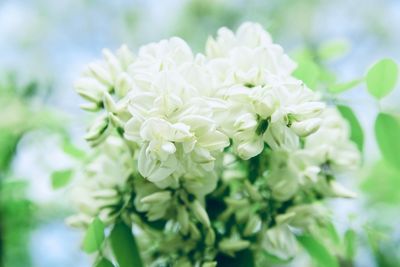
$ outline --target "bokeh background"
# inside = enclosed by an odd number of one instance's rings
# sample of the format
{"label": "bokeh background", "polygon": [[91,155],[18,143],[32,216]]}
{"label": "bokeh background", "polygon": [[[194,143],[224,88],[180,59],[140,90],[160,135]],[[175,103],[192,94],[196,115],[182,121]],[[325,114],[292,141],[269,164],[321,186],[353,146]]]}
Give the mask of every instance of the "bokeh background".
{"label": "bokeh background", "polygon": [[[68,171],[78,165],[80,154],[88,148],[82,137],[88,120],[79,109],[80,99],[73,90],[73,82],[87,63],[100,57],[102,48],[116,49],[123,43],[136,50],[140,45],[172,36],[181,36],[198,52],[202,51],[208,35],[214,34],[221,25],[236,28],[240,23],[248,20],[258,22],[266,27],[276,42],[282,45],[289,54],[300,60],[306,51],[313,52],[333,44],[340,44],[340,56],[324,62],[323,69],[336,74],[336,81],[346,81],[363,77],[369,66],[384,56],[400,62],[400,0],[258,0],[170,0],[166,1],[146,0],[57,0],[0,0],[0,247],[0,262],[6,267],[70,267],[90,267],[90,258],[80,251],[81,233],[66,226],[63,219],[71,213],[66,189],[59,189],[52,183],[51,176],[56,171]],[[379,103],[366,93],[365,85],[361,85],[329,100],[352,107],[361,122],[365,138],[363,166],[360,171],[344,179],[344,183],[359,194],[358,199],[332,202],[335,225],[343,232],[351,230],[355,235],[350,253],[354,254],[354,266],[367,267],[371,266],[400,267],[400,172],[382,160],[376,144],[373,130],[375,117],[379,111],[400,114],[400,87]],[[292,266],[310,266],[299,262]]]}

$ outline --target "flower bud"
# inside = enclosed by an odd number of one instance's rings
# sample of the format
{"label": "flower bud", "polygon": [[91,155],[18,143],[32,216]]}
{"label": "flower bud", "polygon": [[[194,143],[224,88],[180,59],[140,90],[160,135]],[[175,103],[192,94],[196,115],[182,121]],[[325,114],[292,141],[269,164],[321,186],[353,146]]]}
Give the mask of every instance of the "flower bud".
{"label": "flower bud", "polygon": [[103,97],[103,101],[105,109],[109,112],[113,113],[117,112],[117,108],[116,104],[114,100],[109,93],[105,92]]}
{"label": "flower bud", "polygon": [[75,91],[81,96],[87,100],[96,103],[96,104],[101,103],[103,95],[103,93],[107,91],[107,87],[101,83],[94,79],[90,78],[80,78],[74,85]]}
{"label": "flower bud", "polygon": [[250,242],[246,240],[241,240],[227,239],[223,239],[219,244],[219,249],[223,252],[230,254],[243,250],[249,247],[250,246]]}
{"label": "flower bud", "polygon": [[311,102],[307,102],[288,108],[291,119],[292,118],[296,121],[300,121],[309,119],[310,118],[318,116],[326,106],[323,102],[315,101],[313,102],[309,101]]}
{"label": "flower bud", "polygon": [[207,262],[203,263],[201,267],[217,267],[217,262],[213,261],[214,262]]}
{"label": "flower bud", "polygon": [[111,199],[119,197],[117,190],[111,189],[100,189],[95,191],[90,195],[93,196],[95,198],[106,198]]}
{"label": "flower bud", "polygon": [[243,233],[245,237],[246,236],[250,236],[256,233],[260,229],[262,221],[261,221],[260,217],[256,214],[255,214],[251,216],[247,222]]}
{"label": "flower bud", "polygon": [[201,223],[208,228],[210,227],[210,221],[207,213],[203,206],[202,206],[198,200],[194,200],[191,204],[190,206],[192,211],[194,215],[200,222]]}
{"label": "flower bud", "polygon": [[196,240],[200,240],[201,238],[201,234],[200,232],[194,224],[190,222],[189,225],[189,231],[192,239]]}
{"label": "flower bud", "polygon": [[106,62],[112,75],[112,80],[114,80],[115,82],[116,76],[116,75],[122,71],[121,65],[116,57],[111,51],[107,49],[103,49],[103,51],[102,52]]}
{"label": "flower bud", "polygon": [[297,121],[292,122],[291,127],[291,128],[295,133],[301,137],[305,137],[317,131],[319,128],[321,124],[322,120],[319,118],[313,118],[303,121],[295,122]]}
{"label": "flower bud", "polygon": [[237,146],[236,150],[239,157],[245,160],[247,160],[255,156],[259,155],[262,151],[264,147],[264,143],[262,139],[263,138],[255,138],[252,140],[250,140],[246,142],[241,143]]}
{"label": "flower bud", "polygon": [[127,45],[124,44],[118,49],[116,53],[117,57],[123,68],[123,69],[127,69],[130,64],[134,61],[134,56],[132,52],[130,50]]}
{"label": "flower bud", "polygon": [[276,221],[278,225],[287,224],[291,221],[292,218],[296,216],[296,213],[294,212],[289,212],[287,213],[278,215],[277,217],[276,215]]}
{"label": "flower bud", "polygon": [[114,127],[118,128],[122,128],[123,130],[124,126],[124,122],[114,114],[112,113],[110,113],[108,114],[110,121]]}
{"label": "flower bud", "polygon": [[162,203],[170,200],[171,198],[171,191],[160,191],[151,194],[141,199],[141,203],[146,204],[153,204]]}
{"label": "flower bud", "polygon": [[91,112],[96,112],[100,110],[101,108],[99,107],[101,106],[96,103],[91,102],[89,103],[81,104],[80,107],[81,109]]}
{"label": "flower bud", "polygon": [[214,230],[212,228],[208,228],[207,231],[205,238],[205,244],[208,246],[212,246],[214,243],[215,242],[215,238],[216,238]]}
{"label": "flower bud", "polygon": [[128,74],[124,72],[124,73],[119,74],[116,81],[115,90],[116,94],[121,97],[126,96],[132,86],[132,80]]}
{"label": "flower bud", "polygon": [[101,138],[105,136],[104,134],[108,127],[109,122],[106,114],[103,114],[97,118],[89,129],[87,135],[86,133],[85,139],[90,142],[97,143]]}
{"label": "flower bud", "polygon": [[97,80],[106,85],[109,87],[111,87],[113,83],[112,78],[112,77],[108,71],[101,65],[96,63],[93,63],[88,66],[91,73]]}
{"label": "flower bud", "polygon": [[180,225],[180,229],[183,235],[187,235],[189,231],[189,215],[185,207],[181,205],[177,207],[177,219]]}
{"label": "flower bud", "polygon": [[244,183],[245,189],[248,194],[252,200],[257,201],[261,201],[262,199],[262,197],[255,187],[247,180],[245,180]]}
{"label": "flower bud", "polygon": [[346,188],[344,186],[337,182],[333,180],[332,179],[329,183],[332,194],[336,197],[351,198],[356,198],[357,196],[357,194]]}
{"label": "flower bud", "polygon": [[287,225],[276,227],[267,230],[266,234],[263,240],[262,246],[267,252],[281,259],[287,260],[291,258],[296,254],[297,250],[297,242],[293,234]]}

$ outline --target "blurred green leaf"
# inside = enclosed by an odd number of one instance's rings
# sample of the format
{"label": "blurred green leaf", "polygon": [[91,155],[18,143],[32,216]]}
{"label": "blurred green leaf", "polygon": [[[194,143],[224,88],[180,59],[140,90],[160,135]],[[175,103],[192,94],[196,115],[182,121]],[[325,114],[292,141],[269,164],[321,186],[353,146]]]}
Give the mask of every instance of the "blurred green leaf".
{"label": "blurred green leaf", "polygon": [[141,258],[138,247],[131,228],[122,222],[117,222],[110,234],[111,247],[114,254],[115,258],[118,263],[119,267],[143,267],[142,259]]}
{"label": "blurred green leaf", "polygon": [[329,252],[325,246],[313,237],[309,235],[302,235],[296,237],[299,242],[317,264],[322,267],[339,267],[339,265],[337,259]]}
{"label": "blurred green leaf", "polygon": [[37,207],[32,201],[28,199],[27,194],[29,184],[27,180],[22,180],[8,177],[4,179],[0,178],[0,239],[2,239],[3,250],[0,252],[4,253],[0,256],[0,260],[4,260],[4,266],[23,267],[32,266],[30,248],[31,231],[37,222],[36,213]]}
{"label": "blurred green leaf", "polygon": [[353,142],[355,142],[355,143],[360,151],[363,151],[364,139],[363,129],[362,128],[360,123],[356,116],[350,107],[342,105],[338,105],[337,107],[342,116],[349,122],[351,129],[351,133],[350,137]]}
{"label": "blurred green leaf", "polygon": [[107,259],[102,257],[95,265],[94,267],[114,267],[114,265]]}
{"label": "blurred green leaf", "polygon": [[334,85],[328,87],[328,91],[335,94],[341,93],[348,90],[353,88],[360,84],[362,81],[363,83],[363,79],[357,79],[347,82],[338,84],[334,84]]}
{"label": "blurred green leaf", "polygon": [[0,174],[8,170],[12,161],[13,157],[15,156],[16,148],[20,138],[20,135],[14,134],[11,132],[5,129],[0,129]]}
{"label": "blurred green leaf", "polygon": [[374,165],[372,169],[368,173],[368,177],[366,177],[361,185],[362,190],[367,193],[366,196],[371,203],[383,203],[394,204],[400,203],[400,196],[399,192],[400,184],[400,172],[395,168],[385,161],[382,160]]}
{"label": "blurred green leaf", "polygon": [[341,241],[341,239],[336,229],[336,228],[333,223],[327,223],[322,229],[322,230],[326,231],[329,236],[330,240],[336,245],[339,245]]}
{"label": "blurred green leaf", "polygon": [[73,171],[74,170],[68,169],[64,170],[61,170],[53,172],[51,179],[53,189],[58,189],[63,187],[67,185],[70,181],[72,177]]}
{"label": "blurred green leaf", "polygon": [[356,254],[357,244],[356,245],[357,239],[357,235],[354,230],[350,229],[348,229],[345,234],[344,238],[345,248],[345,253],[347,260],[351,261],[352,260],[353,260]]}
{"label": "blurred green leaf", "polygon": [[93,221],[89,226],[83,241],[83,245],[82,249],[87,253],[92,253],[100,250],[105,237],[104,231],[105,227],[103,222],[98,218],[96,217]]}
{"label": "blurred green leaf", "polygon": [[77,147],[69,141],[65,141],[62,146],[63,151],[70,156],[77,159],[84,159],[86,155],[85,152]]}
{"label": "blurred green leaf", "polygon": [[376,63],[369,69],[367,73],[366,80],[368,92],[376,98],[380,99],[389,94],[394,88],[396,84],[398,77],[398,67],[395,61],[391,59],[382,59]]}
{"label": "blurred green leaf", "polygon": [[317,85],[318,80],[320,75],[320,69],[318,65],[316,63],[309,59],[303,59],[299,61],[298,60],[298,65],[297,69],[293,72],[294,77],[295,77],[301,80],[311,89],[315,90]]}
{"label": "blurred green leaf", "polygon": [[375,122],[375,134],[378,145],[382,154],[384,158],[396,168],[400,169],[400,158],[399,154],[400,148],[400,124],[399,119],[389,114],[383,113],[379,113]]}
{"label": "blurred green leaf", "polygon": [[350,48],[350,44],[347,40],[343,39],[335,39],[337,40],[332,40],[321,45],[319,49],[318,48],[318,53],[319,57],[323,60],[330,60],[338,58],[345,55],[345,54],[349,52]]}

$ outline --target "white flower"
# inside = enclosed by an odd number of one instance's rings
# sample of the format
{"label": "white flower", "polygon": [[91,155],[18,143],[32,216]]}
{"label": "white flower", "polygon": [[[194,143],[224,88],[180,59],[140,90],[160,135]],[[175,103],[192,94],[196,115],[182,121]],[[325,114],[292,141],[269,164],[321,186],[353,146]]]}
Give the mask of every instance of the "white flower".
{"label": "white flower", "polygon": [[99,62],[91,63],[83,74],[83,75],[75,84],[76,91],[83,97],[89,101],[98,105],[102,102],[104,93],[108,92],[115,91],[119,97],[123,97],[130,88],[130,82],[126,75],[127,67],[134,61],[134,57],[125,44],[116,52],[116,56],[107,49],[103,49],[104,60]]}
{"label": "white flower", "polygon": [[124,194],[127,190],[127,181],[131,175],[134,169],[133,165],[132,156],[129,150],[121,139],[111,136],[97,149],[96,153],[84,170],[78,175],[78,179],[72,189],[71,194],[71,199],[80,212],[76,215],[68,219],[70,223],[76,225],[86,225],[92,221],[92,217],[99,216],[102,221],[109,224],[113,219],[115,214],[115,209],[117,209],[121,201],[124,201]]}
{"label": "white flower", "polygon": [[[124,128],[124,134],[125,138],[137,144],[140,148],[138,159],[138,169],[141,175],[161,188],[176,187],[182,182],[182,186],[187,186],[190,191],[195,191],[193,187],[197,185],[199,190],[204,192],[212,190],[216,183],[212,175],[206,175],[205,172],[213,172],[215,159],[229,143],[228,137],[217,128],[218,124],[214,117],[225,106],[220,100],[207,97],[210,93],[204,92],[204,79],[192,81],[188,78],[196,73],[190,73],[189,67],[197,66],[199,68],[194,72],[201,72],[202,68],[201,62],[195,63],[191,52],[182,40],[177,38],[151,45],[141,50],[136,61],[131,65],[130,72],[138,86],[129,95],[129,102],[127,107],[131,115]],[[161,68],[152,68],[155,61],[164,66]],[[150,76],[143,76],[141,71],[147,72]],[[206,183],[208,176],[210,183]],[[162,51],[156,52],[157,48]]]}
{"label": "white flower", "polygon": [[[303,82],[293,77],[294,63],[258,23],[243,23],[235,33],[222,27],[214,40],[211,36],[207,42],[205,54],[194,54],[186,42],[176,37],[142,46],[136,57],[124,46],[114,54],[105,49],[103,62],[90,64],[86,72],[76,85],[77,92],[89,102],[83,107],[90,111],[102,111],[89,129],[86,138],[97,151],[86,165],[74,190],[74,198],[80,212],[70,220],[71,224],[86,226],[96,215],[108,225],[117,217],[132,218],[146,238],[147,255],[162,255],[151,264],[170,264],[170,258],[180,265],[215,266],[213,255],[223,253],[232,256],[243,250],[259,246],[267,252],[285,260],[292,258],[298,249],[293,231],[311,232],[330,217],[317,200],[324,197],[351,197],[355,196],[334,180],[336,172],[352,169],[358,165],[360,154],[350,139],[350,127],[335,109],[326,107],[319,94],[307,88]],[[150,222],[160,220],[164,224],[162,231],[149,230]],[[261,244],[252,244],[243,237],[262,235]],[[189,262],[186,256],[194,251],[193,262]],[[197,252],[200,243],[208,249]],[[236,226],[226,228],[232,221]]]}
{"label": "white flower", "polygon": [[261,25],[254,23],[243,23],[237,31],[236,34],[225,28],[221,28],[215,41],[211,36],[206,44],[206,54],[209,58],[216,59],[211,61],[214,70],[217,72],[223,71],[225,74],[220,81],[225,85],[231,85],[235,83],[257,85],[261,85],[265,83],[266,78],[270,75],[280,75],[287,76],[291,74],[295,67],[295,63],[285,54],[280,46],[273,44],[271,38],[267,32],[263,29]]}
{"label": "white flower", "polygon": [[305,142],[305,149],[314,150],[316,154],[316,158],[319,160],[320,164],[328,163],[331,168],[336,171],[349,170],[356,169],[360,161],[360,154],[355,144],[350,141],[350,129],[348,123],[344,120],[336,109],[332,108],[326,108],[321,116],[322,122],[318,131],[308,137]]}
{"label": "white flower", "polygon": [[293,233],[292,233],[287,225],[280,226],[276,226],[272,228],[267,230],[263,239],[262,247],[271,254],[284,260],[288,260],[292,258],[296,255],[298,247],[296,239]]}

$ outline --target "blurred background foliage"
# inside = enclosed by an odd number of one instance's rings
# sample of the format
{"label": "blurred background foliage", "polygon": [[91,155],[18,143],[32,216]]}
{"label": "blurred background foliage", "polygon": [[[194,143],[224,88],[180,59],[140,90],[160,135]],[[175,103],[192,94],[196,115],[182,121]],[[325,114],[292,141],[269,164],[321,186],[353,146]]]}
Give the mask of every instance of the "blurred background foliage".
{"label": "blurred background foliage", "polygon": [[72,84],[86,63],[99,57],[102,47],[114,49],[125,43],[134,49],[143,44],[176,35],[185,38],[196,51],[202,51],[207,37],[222,26],[236,28],[242,21],[251,20],[263,24],[275,39],[300,64],[295,74],[311,88],[319,91],[325,100],[340,106],[340,111],[352,126],[352,138],[363,152],[363,166],[357,174],[342,179],[347,186],[358,192],[358,199],[332,202],[334,225],[325,230],[325,239],[305,242],[318,253],[311,254],[313,261],[305,254],[292,263],[281,262],[266,255],[265,264],[276,266],[324,266],[325,255],[334,254],[342,266],[400,267],[400,229],[398,225],[400,205],[400,165],[399,158],[400,126],[399,85],[383,97],[369,87],[375,82],[365,78],[370,67],[380,58],[393,58],[398,64],[400,57],[400,1],[396,0],[268,0],[170,0],[166,1],[146,0],[127,1],[62,0],[58,1],[40,0],[2,0],[0,4],[0,222],[0,267],[90,266],[90,260],[79,251],[80,234],[64,225],[63,218],[70,213],[66,189],[57,189],[68,182],[72,168],[77,165],[87,146],[81,139],[87,120],[78,108],[79,97],[73,92]]}

